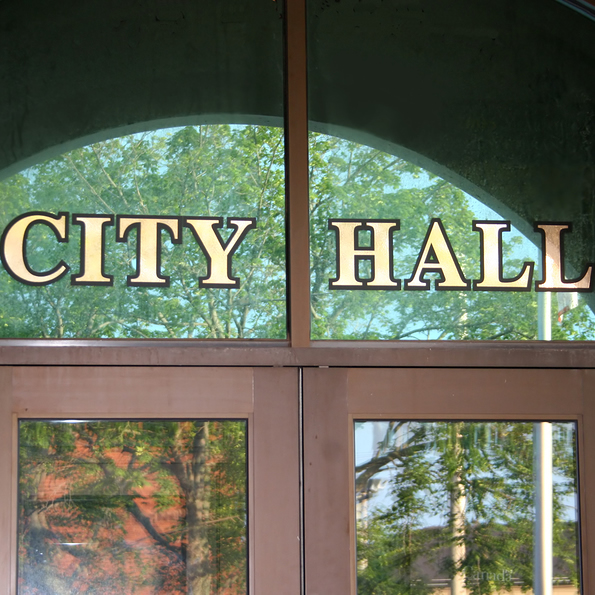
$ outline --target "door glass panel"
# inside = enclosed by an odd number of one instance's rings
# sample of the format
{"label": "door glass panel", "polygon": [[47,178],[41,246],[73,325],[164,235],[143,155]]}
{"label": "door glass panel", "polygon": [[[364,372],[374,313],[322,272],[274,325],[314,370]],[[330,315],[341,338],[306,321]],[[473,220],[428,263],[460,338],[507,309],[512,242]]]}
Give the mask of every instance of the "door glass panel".
{"label": "door glass panel", "polygon": [[78,593],[120,594],[185,593],[247,594],[247,422],[243,420],[203,420],[78,421],[21,421],[19,428],[19,531],[18,586],[21,594]]}
{"label": "door glass panel", "polygon": [[575,423],[474,422],[355,421],[355,470],[358,594],[389,593],[460,593],[483,594],[532,589],[541,593],[538,584],[553,584],[554,593],[580,593],[576,440]]}

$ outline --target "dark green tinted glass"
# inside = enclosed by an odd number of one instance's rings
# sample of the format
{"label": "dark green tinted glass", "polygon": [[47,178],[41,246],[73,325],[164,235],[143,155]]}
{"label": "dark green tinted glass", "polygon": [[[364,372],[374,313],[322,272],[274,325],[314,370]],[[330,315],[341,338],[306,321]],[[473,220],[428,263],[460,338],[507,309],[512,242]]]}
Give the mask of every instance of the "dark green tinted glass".
{"label": "dark green tinted glass", "polygon": [[[405,282],[410,276],[431,218],[442,220],[467,280],[477,280],[478,234],[471,230],[472,211],[461,190],[492,210],[489,219],[509,221],[540,248],[542,244],[531,235],[537,222],[572,224],[572,233],[565,233],[563,263],[569,280],[591,272],[581,295],[582,307],[572,308],[577,299],[553,298],[543,317],[553,320],[552,339],[593,339],[594,288],[595,228],[593,157],[595,150],[592,101],[595,91],[592,67],[595,58],[593,8],[590,2],[570,0],[543,2],[532,0],[514,3],[461,0],[451,4],[427,0],[384,2],[376,0],[308,1],[308,74],[312,235],[312,339],[537,339],[538,316],[535,296],[502,291],[488,297],[457,289],[436,297],[423,290],[390,289],[398,296],[382,295],[382,289],[335,289],[335,296],[328,294],[328,282],[340,275],[333,267],[335,230],[328,231],[329,217],[400,220],[401,228],[393,236],[400,252],[395,258],[394,278]],[[518,274],[526,254],[520,248],[507,246],[509,274]],[[362,256],[358,265],[360,278],[370,279],[369,260]],[[431,181],[412,191],[411,177]],[[567,308],[562,326],[556,326],[556,316]],[[532,282],[540,281],[542,273],[535,266]]]}

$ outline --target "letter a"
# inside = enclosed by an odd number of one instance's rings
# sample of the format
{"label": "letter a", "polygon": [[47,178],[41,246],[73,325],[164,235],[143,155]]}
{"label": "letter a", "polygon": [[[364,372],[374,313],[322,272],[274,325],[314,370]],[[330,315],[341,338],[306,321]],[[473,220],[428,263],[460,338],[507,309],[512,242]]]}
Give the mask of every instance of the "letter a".
{"label": "letter a", "polygon": [[435,281],[435,289],[440,290],[465,290],[470,288],[470,282],[465,279],[440,219],[432,219],[411,278],[405,281],[405,290],[430,290],[430,281],[423,279],[426,272],[434,272],[440,274],[440,279]]}

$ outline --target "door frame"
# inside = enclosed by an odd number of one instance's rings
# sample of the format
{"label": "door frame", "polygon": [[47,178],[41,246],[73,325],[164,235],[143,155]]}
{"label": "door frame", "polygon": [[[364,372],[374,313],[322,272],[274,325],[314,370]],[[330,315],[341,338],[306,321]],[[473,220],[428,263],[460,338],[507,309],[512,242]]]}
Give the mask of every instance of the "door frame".
{"label": "door frame", "polygon": [[[535,404],[536,387],[532,385],[508,410],[482,387],[482,395],[472,407],[445,394],[442,402],[425,403],[423,411],[410,405],[398,411],[399,417],[457,419],[468,415],[476,419],[510,418],[519,419],[570,419],[578,422],[583,578],[583,592],[588,593],[594,579],[587,569],[595,564],[595,502],[595,457],[585,456],[595,448],[595,343],[501,342],[314,342],[307,348],[290,347],[286,342],[254,341],[225,342],[104,340],[100,341],[0,340],[0,501],[11,505],[0,506],[0,532],[16,536],[16,490],[17,439],[15,418],[40,416],[69,417],[84,411],[73,378],[94,377],[97,388],[121,378],[132,378],[129,372],[159,379],[163,387],[159,405],[128,407],[130,391],[112,405],[86,409],[98,417],[182,416],[189,408],[167,409],[164,403],[180,384],[179,375],[195,379],[209,372],[213,398],[223,394],[217,406],[209,407],[204,382],[190,382],[188,390],[200,395],[189,406],[191,415],[235,415],[229,397],[237,392],[228,382],[243,370],[252,378],[253,422],[270,438],[254,444],[254,450],[275,451],[263,470],[255,463],[252,504],[267,503],[271,494],[277,494],[276,501],[253,512],[254,543],[250,580],[259,581],[260,574],[272,576],[271,571],[259,572],[261,561],[273,556],[284,561],[277,566],[289,569],[290,577],[286,582],[280,569],[272,592],[303,593],[305,588],[308,595],[344,595],[352,590],[355,573],[348,503],[347,512],[347,534],[336,553],[343,560],[325,569],[329,576],[346,571],[350,590],[318,591],[316,579],[325,555],[316,560],[311,540],[342,506],[334,494],[330,516],[318,523],[313,506],[325,493],[325,486],[313,483],[308,461],[314,461],[324,441],[312,438],[308,428],[337,425],[339,440],[336,460],[328,468],[328,480],[337,473],[342,481],[347,477],[346,494],[352,499],[350,427],[351,419],[372,416],[393,415],[385,396],[394,388],[394,375],[405,375],[415,387],[438,374],[447,374],[465,384],[478,370],[498,375],[543,378],[551,374],[569,374],[574,399],[551,398],[551,383],[537,380],[547,399]],[[15,544],[0,540],[0,593],[14,593]],[[275,509],[286,530],[278,542],[270,534],[277,523],[268,520]],[[306,547],[301,547],[300,497],[304,496]],[[299,407],[299,370],[303,367],[305,396],[303,412]],[[300,452],[303,445],[305,486],[300,485]],[[255,582],[252,593],[266,593],[266,585]],[[30,388],[35,378],[45,378],[39,390]],[[302,445],[298,442],[301,424],[307,426]],[[236,416],[250,410],[250,405],[237,406]],[[362,394],[360,405],[353,409],[357,390]],[[276,477],[266,476],[265,468],[275,469]],[[46,398],[52,391],[53,405]],[[319,376],[325,391],[320,393]]]}
{"label": "door frame", "polygon": [[0,534],[11,537],[0,541],[0,593],[16,593],[18,454],[18,419],[167,419],[212,418],[246,419],[248,423],[248,592],[274,595],[299,593],[301,580],[300,559],[299,475],[298,400],[298,370],[286,368],[266,368],[108,367],[34,367],[0,367],[0,503]]}
{"label": "door frame", "polygon": [[595,452],[595,433],[589,430],[595,426],[595,374],[594,370],[442,368],[423,369],[332,368],[304,370],[304,429],[306,588],[308,595],[343,595],[356,593],[355,482],[353,436],[354,420],[370,419],[429,420],[464,420],[573,421],[577,423],[582,574],[582,593],[592,593],[595,564],[595,532],[589,530],[595,517],[595,462],[586,453]]}

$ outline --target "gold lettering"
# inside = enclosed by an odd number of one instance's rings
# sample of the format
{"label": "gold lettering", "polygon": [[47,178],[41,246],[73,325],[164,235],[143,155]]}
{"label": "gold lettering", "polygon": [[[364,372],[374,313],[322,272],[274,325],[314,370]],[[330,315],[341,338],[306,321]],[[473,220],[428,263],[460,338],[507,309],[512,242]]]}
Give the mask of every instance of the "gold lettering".
{"label": "gold lettering", "polygon": [[[330,219],[329,224],[329,229],[335,229],[337,237],[337,278],[330,280],[329,289],[355,289],[360,288],[387,289],[400,290],[400,281],[393,278],[392,232],[399,229],[399,220],[366,220],[356,221],[350,220]],[[361,259],[367,259],[371,261],[372,270],[371,279],[361,280],[358,275],[358,264]],[[360,248],[357,244],[357,232],[366,228],[371,229],[371,247]]]}
{"label": "gold lettering", "polygon": [[216,230],[223,226],[223,218],[187,217],[184,220],[184,225],[189,227],[207,259],[207,276],[199,278],[199,287],[224,288],[236,288],[240,286],[238,277],[232,277],[232,269],[231,258],[250,229],[256,227],[256,220],[252,218],[227,218],[227,227],[235,230],[225,243]]}
{"label": "gold lettering", "polygon": [[58,242],[68,242],[68,226],[67,213],[60,213],[56,216],[49,213],[39,212],[31,212],[16,218],[5,228],[1,244],[1,255],[4,266],[11,276],[20,282],[30,285],[45,285],[55,282],[66,274],[70,268],[64,261],[60,261],[52,270],[41,273],[34,271],[30,268],[26,258],[26,244],[29,231],[34,225],[41,224],[47,225],[55,234]]}
{"label": "gold lettering", "polygon": [[535,223],[535,230],[541,233],[543,238],[542,261],[543,281],[534,283],[536,291],[584,291],[590,291],[593,265],[589,265],[582,278],[573,280],[565,280],[564,275],[563,252],[563,234],[567,231],[571,231],[572,227],[570,223]]}
{"label": "gold lettering", "polygon": [[126,241],[128,233],[133,228],[137,228],[136,249],[136,274],[127,278],[128,286],[169,286],[170,278],[161,274],[161,231],[165,229],[169,232],[173,244],[181,243],[181,230],[180,219],[176,217],[160,217],[144,216],[132,217],[119,215],[117,227],[117,241],[121,242]]}
{"label": "gold lettering", "polygon": [[481,277],[479,281],[473,281],[474,290],[497,290],[520,291],[530,291],[534,263],[525,262],[521,273],[512,279],[504,279],[503,270],[502,231],[510,231],[511,227],[510,222],[488,221],[473,221],[473,230],[481,233]]}
{"label": "gold lettering", "polygon": [[411,278],[405,281],[405,289],[414,290],[426,290],[430,288],[430,282],[423,278],[426,272],[439,273],[440,279],[435,281],[435,289],[440,290],[462,290],[470,288],[470,282],[465,279],[457,259],[448,239],[444,228],[440,219],[432,219]]}
{"label": "gold lettering", "polygon": [[80,274],[71,276],[71,285],[113,285],[113,276],[105,276],[104,271],[105,245],[105,225],[113,225],[114,217],[107,215],[80,215],[74,214],[72,218],[72,223],[81,225],[81,245]]}

